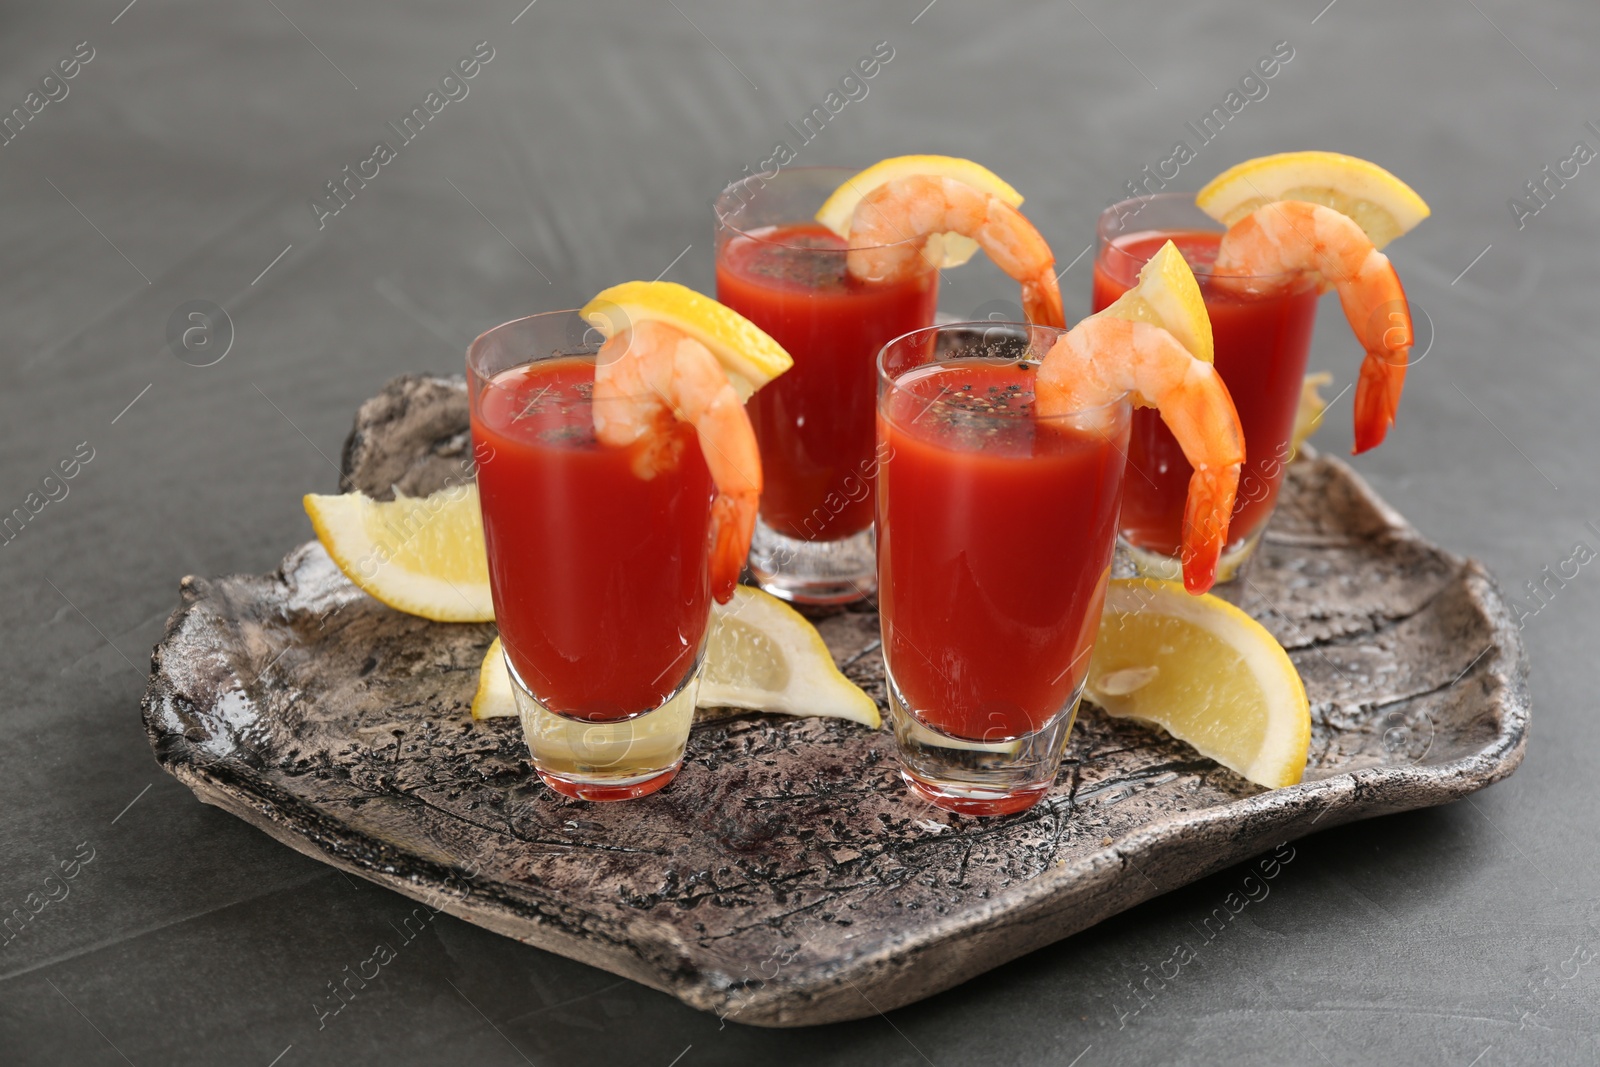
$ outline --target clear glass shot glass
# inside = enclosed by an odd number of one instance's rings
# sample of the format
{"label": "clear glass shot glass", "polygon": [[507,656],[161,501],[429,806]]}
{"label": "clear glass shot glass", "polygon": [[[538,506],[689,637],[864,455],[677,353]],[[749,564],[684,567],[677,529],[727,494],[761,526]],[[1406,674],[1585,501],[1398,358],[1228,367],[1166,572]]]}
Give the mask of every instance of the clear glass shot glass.
{"label": "clear glass shot glass", "polygon": [[748,408],[760,448],[765,484],[748,566],[763,590],[789,601],[813,604],[844,603],[869,597],[876,587],[873,515],[875,357],[883,345],[898,335],[934,323],[938,299],[939,270],[930,266],[899,280],[866,283],[848,274],[848,243],[814,221],[814,215],[831,193],[856,172],[844,167],[783,169],[771,178],[756,175],[731,184],[715,201],[717,298],[774,337],[793,356],[795,366],[752,396]]}
{"label": "clear glass shot glass", "polygon": [[1046,420],[1033,413],[1033,380],[1038,363],[1064,331],[1026,324],[969,321],[915,331],[890,342],[879,355],[877,521],[880,612],[890,714],[903,776],[913,790],[937,806],[968,814],[993,815],[1023,810],[1041,799],[1054,782],[1086,678],[1113,558],[1130,420],[1128,399]]}
{"label": "clear glass shot glass", "polygon": [[712,602],[709,567],[712,482],[691,427],[677,426],[682,439],[659,452],[678,456],[674,466],[645,479],[634,471],[635,454],[651,442],[618,449],[597,442],[593,427],[594,365],[602,337],[571,310],[514,320],[478,336],[466,353],[467,378],[479,493],[496,621],[533,765],[546,785],[567,796],[596,801],[638,798],[666,786],[681,765],[692,720]]}
{"label": "clear glass shot glass", "polygon": [[[1218,564],[1216,593],[1236,598],[1234,589],[1274,509],[1286,467],[1309,354],[1319,292],[1313,279],[1301,273],[1232,278],[1227,288],[1217,286],[1212,270],[1223,227],[1196,207],[1191,193],[1161,193],[1116,203],[1100,214],[1097,229],[1098,250],[1093,273],[1093,309],[1102,310],[1135,284],[1145,262],[1169,239],[1174,241],[1197,277],[1212,325],[1216,368],[1232,396],[1244,434],[1246,455],[1229,534]],[[1181,525],[1191,468],[1172,434],[1152,408],[1133,413],[1120,536],[1131,562],[1142,575],[1181,581]]]}

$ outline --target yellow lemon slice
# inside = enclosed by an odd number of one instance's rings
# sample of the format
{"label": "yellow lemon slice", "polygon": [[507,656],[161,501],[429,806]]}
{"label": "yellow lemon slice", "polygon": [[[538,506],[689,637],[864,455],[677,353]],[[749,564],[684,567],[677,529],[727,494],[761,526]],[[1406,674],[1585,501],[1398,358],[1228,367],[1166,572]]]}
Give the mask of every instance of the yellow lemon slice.
{"label": "yellow lemon slice", "polygon": [[[829,197],[815,216],[817,222],[843,237],[848,238],[852,219],[857,206],[865,196],[888,182],[915,175],[933,175],[955,179],[998,198],[1015,208],[1023,203],[1022,195],[991,171],[977,163],[963,158],[938,155],[907,155],[883,160],[848,179]],[[961,235],[947,233],[939,236],[942,241],[942,255],[937,264],[942,268],[956,267],[966,262],[980,249],[976,241]]]}
{"label": "yellow lemon slice", "polygon": [[1267,630],[1240,609],[1213,596],[1190,596],[1181,583],[1137,579],[1111,581],[1085,690],[1091,699],[1108,713],[1155,723],[1208,757],[1262,786],[1277,788],[1298,783],[1304,774],[1310,742],[1310,709],[1302,681],[1285,651]]}
{"label": "yellow lemon slice", "polygon": [[[698,707],[736,707],[790,715],[843,718],[877,729],[882,722],[875,702],[839,671],[816,629],[788,605],[757,589],[740,585],[728,605],[714,605],[703,673],[697,697]],[[479,688],[471,706],[475,719],[518,714],[498,637],[486,653],[480,672]]]}
{"label": "yellow lemon slice", "polygon": [[477,486],[469,481],[418,499],[397,494],[395,501],[377,501],[357,492],[335,495],[306,494],[302,502],[320,541],[344,574],[365,592],[397,610],[441,622],[490,622],[494,618]]}
{"label": "yellow lemon slice", "polygon": [[1215,362],[1212,328],[1200,289],[1191,269],[1173,242],[1167,241],[1141,270],[1138,283],[1098,314],[1134,321],[1144,322],[1165,328],[1194,356],[1208,363]]}
{"label": "yellow lemon slice", "polygon": [[1320,389],[1331,384],[1333,377],[1326,371],[1306,375],[1303,382],[1302,391],[1291,436],[1290,460],[1294,458],[1300,448],[1320,427],[1327,402],[1320,394]]}
{"label": "yellow lemon slice", "polygon": [[480,666],[479,683],[471,705],[471,714],[474,719],[485,719],[499,717],[515,717],[519,715],[509,671],[504,660],[502,642],[497,636],[487,650]]}
{"label": "yellow lemon slice", "polygon": [[1333,152],[1301,151],[1258,157],[1231,167],[1202,188],[1196,196],[1197,207],[1229,227],[1267,203],[1282,200],[1308,201],[1330,207],[1356,220],[1379,250],[1397,236],[1407,233],[1431,213],[1430,208],[1414,190],[1385,169],[1365,160]]}
{"label": "yellow lemon slice", "polygon": [[720,362],[742,400],[793,365],[791,357],[773,338],[740,314],[714,300],[677,283],[632,281],[613,286],[599,293],[580,310],[581,316],[608,338],[618,329],[628,328],[632,322],[651,320],[666,323],[704,344]]}
{"label": "yellow lemon slice", "polygon": [[836,717],[855,721],[876,729],[882,722],[875,702],[840,672],[817,630],[788,604],[756,588],[740,585],[728,604],[714,606],[705,669],[697,700],[700,706],[745,708],[799,716]]}

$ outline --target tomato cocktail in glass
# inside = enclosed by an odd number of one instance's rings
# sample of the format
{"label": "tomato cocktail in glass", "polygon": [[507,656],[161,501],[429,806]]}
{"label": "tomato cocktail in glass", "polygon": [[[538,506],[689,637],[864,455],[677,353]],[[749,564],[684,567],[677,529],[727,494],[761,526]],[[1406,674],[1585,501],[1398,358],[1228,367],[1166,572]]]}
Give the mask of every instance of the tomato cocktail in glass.
{"label": "tomato cocktail in glass", "polygon": [[[1102,310],[1138,282],[1139,269],[1169,239],[1175,243],[1196,276],[1212,326],[1216,369],[1232,396],[1245,437],[1245,462],[1218,576],[1220,584],[1235,580],[1270,519],[1288,460],[1312,336],[1319,291],[1314,278],[1231,277],[1226,287],[1216,285],[1211,269],[1224,228],[1194,206],[1192,194],[1161,194],[1114,204],[1100,216],[1093,284],[1093,310]],[[1136,567],[1154,577],[1177,579],[1181,571],[1181,526],[1191,468],[1173,436],[1154,409],[1135,410],[1128,448],[1129,471],[1122,503],[1121,536]]]}
{"label": "tomato cocktail in glass", "polygon": [[904,778],[915,791],[940,807],[981,816],[1021,810],[1040,800],[1055,778],[1084,683],[1110,572],[1123,487],[1130,409],[1126,398],[1100,408],[1049,418],[1036,417],[1032,387],[1039,361],[1064,331],[1020,324],[966,323],[915,331],[888,344],[879,358],[877,517],[880,609],[890,711]]}
{"label": "tomato cocktail in glass", "polygon": [[[658,440],[620,449],[595,439],[592,398],[600,337],[576,313],[564,310],[510,322],[478,337],[467,353],[469,401],[491,588],[500,637],[534,766],[545,783],[565,795],[588,800],[622,800],[652,792],[670,782],[681,762],[692,716],[712,601],[708,550],[714,487],[692,427],[679,422],[671,431],[680,438],[664,450]],[[636,473],[634,459],[640,447],[677,454],[675,465],[646,479]]]}
{"label": "tomato cocktail in glass", "polygon": [[794,358],[794,367],[752,397],[748,408],[760,447],[765,486],[749,563],[761,587],[784,599],[808,603],[841,603],[866,597],[875,587],[872,493],[877,464],[874,449],[874,357],[895,336],[932,324],[938,300],[938,270],[932,267],[892,281],[868,282],[852,276],[846,267],[849,242],[814,221],[816,210],[854,171],[844,168],[803,168],[784,171],[769,179],[755,176],[730,185],[717,200],[716,297],[766,331]]}

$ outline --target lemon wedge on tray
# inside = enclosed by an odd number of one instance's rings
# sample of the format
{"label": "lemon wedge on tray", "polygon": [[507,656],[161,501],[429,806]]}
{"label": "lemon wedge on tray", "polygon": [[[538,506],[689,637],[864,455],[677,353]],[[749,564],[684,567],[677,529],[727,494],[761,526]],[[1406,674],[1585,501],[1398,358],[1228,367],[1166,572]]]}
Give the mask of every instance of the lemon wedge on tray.
{"label": "lemon wedge on tray", "polygon": [[1196,205],[1209,216],[1230,226],[1267,203],[1284,199],[1319,203],[1345,214],[1359,224],[1377,248],[1408,232],[1431,213],[1427,203],[1405,183],[1378,165],[1359,158],[1326,151],[1300,151],[1259,157],[1236,165],[1209,182],[1196,195]]}
{"label": "lemon wedge on tray", "polygon": [[876,729],[882,722],[876,703],[840,672],[816,628],[788,604],[760,590],[740,584],[728,605],[714,605],[705,668],[699,694],[698,705],[743,708],[800,716],[821,716],[848,719]]}
{"label": "lemon wedge on tray", "polygon": [[[940,155],[907,155],[883,160],[849,178],[834,191],[815,215],[816,221],[842,237],[848,238],[853,215],[860,201],[877,188],[895,180],[916,175],[928,175],[951,178],[994,196],[1016,209],[1023,203],[1023,197],[1010,185],[982,165],[967,159]],[[966,263],[979,249],[977,242],[963,235],[947,233],[942,235],[942,254],[937,265],[943,269]]]}
{"label": "lemon wedge on tray", "polygon": [[650,320],[664,323],[701,342],[717,358],[742,400],[794,365],[791,357],[774,339],[739,313],[714,300],[677,283],[631,281],[601,291],[580,310],[580,315],[606,337],[636,321]]}
{"label": "lemon wedge on tray", "polygon": [[1304,775],[1310,740],[1309,704],[1302,681],[1284,649],[1266,629],[1240,609],[1214,596],[1191,596],[1180,583],[1137,578],[1110,582],[1085,693],[1108,714],[1153,722],[1208,757],[1260,785],[1273,788],[1296,784]]}
{"label": "lemon wedge on tray", "polygon": [[[704,669],[697,700],[698,707],[733,707],[798,716],[843,718],[877,729],[882,721],[875,702],[839,671],[815,627],[785,603],[759,590],[740,585],[728,605],[713,605]],[[471,712],[476,719],[514,715],[518,713],[498,637],[485,654]]]}
{"label": "lemon wedge on tray", "polygon": [[303,496],[303,504],[319,539],[339,569],[363,591],[397,610],[439,622],[486,622],[494,619],[477,485],[469,481],[418,499],[397,494],[394,501],[378,501],[359,493]]}
{"label": "lemon wedge on tray", "polygon": [[1211,324],[1198,283],[1191,269],[1173,242],[1168,241],[1141,268],[1138,283],[1097,314],[1116,318],[1152,324],[1166,329],[1195,357],[1207,363],[1214,363],[1214,344]]}

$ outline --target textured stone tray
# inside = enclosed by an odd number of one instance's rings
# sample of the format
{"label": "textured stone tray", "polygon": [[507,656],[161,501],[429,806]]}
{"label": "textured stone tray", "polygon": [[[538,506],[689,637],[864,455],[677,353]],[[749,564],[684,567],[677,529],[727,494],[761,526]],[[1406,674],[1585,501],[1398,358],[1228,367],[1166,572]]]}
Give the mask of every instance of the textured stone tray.
{"label": "textured stone tray", "polygon": [[[743,1023],[780,1027],[849,1019],[915,1001],[1314,828],[1454,800],[1512,773],[1524,752],[1528,713],[1523,646],[1501,598],[1484,569],[1427,543],[1340,461],[1312,457],[1291,466],[1279,512],[1256,560],[1245,605],[1284,642],[1308,685],[1315,727],[1305,783],[1267,793],[1161,734],[1084,706],[1055,790],[1033,811],[992,821],[950,816],[908,796],[897,776],[889,736],[838,721],[713,712],[696,723],[683,772],[667,790],[644,800],[603,806],[564,800],[536,781],[515,719],[473,722],[467,712],[492,626],[435,624],[387,609],[350,586],[315,542],[292,551],[275,575],[184,579],[142,708],[157,759],[198,794],[302,852],[509,936],[602,967]],[[344,454],[346,489],[424,493],[440,486],[467,454],[465,394],[459,381],[402,377],[362,407]],[[863,608],[818,616],[819,627],[844,670],[883,702],[876,613]]]}

